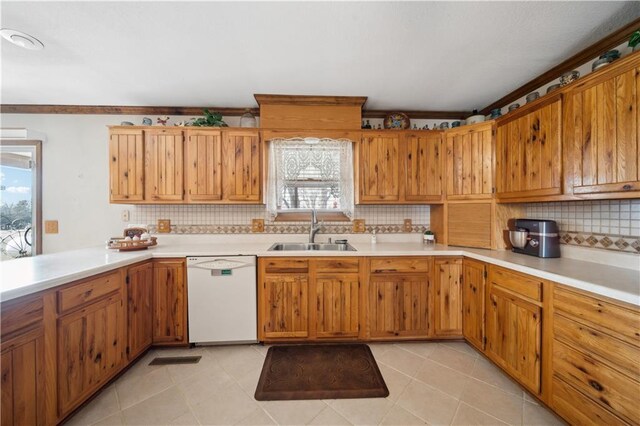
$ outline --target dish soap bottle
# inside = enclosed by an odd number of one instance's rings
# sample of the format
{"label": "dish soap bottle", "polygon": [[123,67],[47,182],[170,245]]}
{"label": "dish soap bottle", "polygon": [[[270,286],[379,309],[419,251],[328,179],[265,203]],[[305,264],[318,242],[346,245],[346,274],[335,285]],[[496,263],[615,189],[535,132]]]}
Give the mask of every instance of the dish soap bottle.
{"label": "dish soap bottle", "polygon": [[374,230],[372,231],[371,240],[371,244],[377,244],[377,239],[376,230]]}

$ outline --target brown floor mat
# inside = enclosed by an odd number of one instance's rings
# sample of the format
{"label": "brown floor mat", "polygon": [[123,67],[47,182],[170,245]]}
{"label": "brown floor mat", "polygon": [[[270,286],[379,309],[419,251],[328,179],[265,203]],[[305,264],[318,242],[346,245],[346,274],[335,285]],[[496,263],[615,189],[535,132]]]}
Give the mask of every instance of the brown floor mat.
{"label": "brown floor mat", "polygon": [[364,344],[315,344],[313,345],[297,345],[275,346],[269,348],[255,394],[256,400],[294,400],[387,397],[389,392],[369,347]]}

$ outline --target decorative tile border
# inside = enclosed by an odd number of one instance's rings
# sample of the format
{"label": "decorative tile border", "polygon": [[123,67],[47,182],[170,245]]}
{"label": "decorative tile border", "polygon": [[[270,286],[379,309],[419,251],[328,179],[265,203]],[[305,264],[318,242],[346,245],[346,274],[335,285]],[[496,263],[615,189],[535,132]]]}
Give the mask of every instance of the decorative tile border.
{"label": "decorative tile border", "polygon": [[[250,225],[171,225],[171,233],[176,234],[249,234],[253,233]],[[284,223],[282,224],[265,224],[263,233],[270,234],[304,234],[309,232],[309,225],[302,225],[294,223]],[[366,233],[370,233],[374,230],[378,233],[406,233],[402,224],[376,224],[372,225],[365,225]],[[331,234],[344,234],[353,233],[351,224],[347,225],[322,225],[320,232]],[[428,229],[428,225],[413,225],[411,229],[411,233],[423,233]],[[157,225],[148,225],[149,233],[157,233]]]}
{"label": "decorative tile border", "polygon": [[605,234],[597,234],[574,232],[561,232],[559,241],[563,244],[602,249],[640,254],[640,237]]}

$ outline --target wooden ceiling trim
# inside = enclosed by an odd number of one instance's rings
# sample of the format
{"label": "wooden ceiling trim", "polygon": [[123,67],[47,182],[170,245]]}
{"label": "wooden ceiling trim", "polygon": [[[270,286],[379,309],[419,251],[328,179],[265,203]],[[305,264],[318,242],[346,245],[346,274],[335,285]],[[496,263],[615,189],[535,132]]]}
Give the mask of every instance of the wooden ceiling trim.
{"label": "wooden ceiling trim", "polygon": [[254,94],[254,97],[260,106],[269,105],[306,106],[357,106],[362,107],[367,100],[367,97],[359,96],[326,96],[304,95],[284,95],[262,94]]}
{"label": "wooden ceiling trim", "polygon": [[640,18],[639,18],[622,27],[595,43],[591,45],[535,78],[516,89],[482,109],[479,113],[487,115],[492,109],[503,107],[538,89],[553,80],[560,77],[564,73],[572,70],[586,63],[590,60],[619,45],[629,38],[634,31],[640,28]]}

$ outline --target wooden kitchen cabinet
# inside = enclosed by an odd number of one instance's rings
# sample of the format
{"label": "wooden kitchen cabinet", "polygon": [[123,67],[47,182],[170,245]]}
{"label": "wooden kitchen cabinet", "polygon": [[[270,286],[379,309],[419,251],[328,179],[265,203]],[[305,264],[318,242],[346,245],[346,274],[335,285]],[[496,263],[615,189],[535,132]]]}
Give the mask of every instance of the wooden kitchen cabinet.
{"label": "wooden kitchen cabinet", "polygon": [[491,265],[490,267],[486,307],[486,353],[494,362],[513,377],[532,393],[538,395],[541,391],[542,297],[542,282],[529,276]]}
{"label": "wooden kitchen cabinet", "polygon": [[432,289],[432,259],[427,257],[415,258],[403,257],[405,258],[394,258],[372,259],[370,263],[370,273],[367,293],[368,299],[368,328],[370,340],[386,340],[402,338],[408,339],[412,338],[429,337],[432,333],[433,300]]}
{"label": "wooden kitchen cabinet", "polygon": [[462,297],[463,323],[463,335],[466,340],[482,352],[485,348],[485,340],[484,336],[485,324],[485,280],[487,276],[487,265],[482,262],[466,258],[463,261]]}
{"label": "wooden kitchen cabinet", "polygon": [[223,193],[226,200],[233,202],[248,202],[259,203],[262,199],[262,161],[260,136],[258,130],[224,130],[223,135],[223,149],[222,153],[223,163]]}
{"label": "wooden kitchen cabinet", "polygon": [[561,140],[562,136],[562,101],[560,95],[548,97],[542,98],[534,104],[522,108],[505,116],[497,121],[495,157],[496,165],[496,192],[498,200],[523,199],[534,197],[541,197],[562,194],[561,178],[562,158]]}
{"label": "wooden kitchen cabinet", "polygon": [[184,146],[184,136],[181,130],[165,128],[167,129],[149,129],[144,131],[145,159],[145,200],[156,202],[182,201],[184,197],[184,165],[183,160]]}
{"label": "wooden kitchen cabinet", "polygon": [[186,201],[191,202],[197,202],[218,201],[222,199],[222,131],[207,129],[188,129],[186,133],[185,155],[186,159],[185,173],[186,181]]}
{"label": "wooden kitchen cabinet", "polygon": [[263,315],[262,319],[263,327],[263,335],[265,339],[283,338],[288,339],[307,338],[309,334],[309,280],[307,274],[293,273],[269,274],[265,276],[262,283],[263,289]]}
{"label": "wooden kitchen cabinet", "polygon": [[151,261],[128,268],[126,272],[127,302],[127,322],[128,342],[126,350],[127,356],[129,360],[133,360],[144,351],[151,346],[153,339],[153,283],[154,274],[153,265]]}
{"label": "wooden kitchen cabinet", "polygon": [[393,203],[398,203],[402,201],[400,197],[400,182],[401,178],[400,165],[400,142],[401,136],[399,132],[364,132],[358,147],[359,190],[359,200],[360,204]]}
{"label": "wooden kitchen cabinet", "polygon": [[145,181],[144,168],[144,148],[143,131],[139,129],[127,129],[115,128],[110,131],[109,150],[109,166],[110,180],[109,184],[110,192],[110,202],[131,202],[142,201],[144,198],[144,185]]}
{"label": "wooden kitchen cabinet", "polygon": [[436,336],[462,336],[462,297],[463,275],[463,262],[462,258],[436,258],[434,262],[435,300],[435,327],[434,331]]}
{"label": "wooden kitchen cabinet", "polygon": [[180,259],[162,259],[153,261],[153,343],[163,345],[188,345],[187,322],[187,295],[185,258]]}
{"label": "wooden kitchen cabinet", "polygon": [[640,189],[640,133],[639,129],[640,89],[640,59],[636,55],[635,59],[630,58],[596,74],[574,86],[565,94],[564,117],[566,128],[563,140],[571,150],[572,161],[568,173],[572,179],[573,195],[601,194],[600,198],[638,197]]}
{"label": "wooden kitchen cabinet", "polygon": [[444,158],[442,144],[442,132],[405,132],[402,149],[405,159],[405,170],[404,199],[409,202],[430,201],[442,201],[443,185],[442,179]]}
{"label": "wooden kitchen cabinet", "polygon": [[446,189],[447,199],[452,200],[491,199],[494,187],[493,170],[494,126],[494,120],[456,128],[445,131],[446,147]]}

